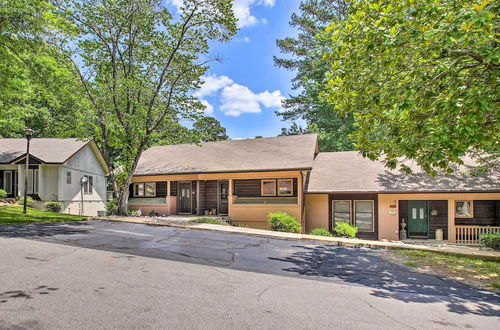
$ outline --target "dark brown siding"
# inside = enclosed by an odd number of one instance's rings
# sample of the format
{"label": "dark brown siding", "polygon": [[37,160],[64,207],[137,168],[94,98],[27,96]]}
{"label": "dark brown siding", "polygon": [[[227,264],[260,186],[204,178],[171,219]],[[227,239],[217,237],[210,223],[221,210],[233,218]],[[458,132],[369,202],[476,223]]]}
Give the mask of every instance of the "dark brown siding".
{"label": "dark brown siding", "polygon": [[492,200],[473,200],[473,218],[456,218],[455,221],[456,225],[500,225],[499,212],[499,207],[500,201]]}
{"label": "dark brown siding", "polygon": [[156,185],[156,197],[166,197],[167,195],[167,182],[157,182]]}
{"label": "dark brown siding", "polygon": [[205,210],[210,210],[218,208],[218,195],[217,197],[218,189],[217,185],[218,181],[216,180],[210,180],[206,181],[199,181],[200,187],[200,214],[203,214]]}
{"label": "dark brown siding", "polygon": [[[234,180],[233,183],[234,190],[234,195],[237,195],[241,197],[261,197],[261,179],[246,179],[244,180]],[[297,197],[298,191],[298,182],[295,177],[293,180],[293,197]],[[286,178],[278,178],[281,179],[288,179]],[[282,196],[276,196],[279,197],[284,197]],[[265,196],[268,197],[270,196]]]}
{"label": "dark brown siding", "polygon": [[329,197],[329,204],[328,208],[329,212],[328,211],[329,217],[329,230],[331,231],[333,230],[332,217],[332,200],[350,200],[352,201],[357,200],[374,200],[374,232],[358,232],[356,237],[363,239],[376,240],[378,239],[378,195],[376,194],[330,194]]}
{"label": "dark brown siding", "polygon": [[170,184],[170,196],[177,196],[178,187],[177,186],[177,181],[171,181]]}
{"label": "dark brown siding", "polygon": [[[435,233],[436,229],[442,229],[444,238],[446,241],[448,238],[448,200],[429,200],[429,239],[436,239]],[[434,215],[430,214],[432,210],[437,210],[438,214]]]}

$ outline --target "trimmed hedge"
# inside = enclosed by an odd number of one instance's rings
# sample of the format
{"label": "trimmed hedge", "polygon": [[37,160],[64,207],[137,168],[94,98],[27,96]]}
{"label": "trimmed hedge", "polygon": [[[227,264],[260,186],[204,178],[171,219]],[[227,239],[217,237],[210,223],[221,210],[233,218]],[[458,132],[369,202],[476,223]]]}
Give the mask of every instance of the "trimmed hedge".
{"label": "trimmed hedge", "polygon": [[268,215],[268,219],[269,225],[271,230],[275,231],[286,232],[296,233],[300,233],[302,229],[300,222],[295,218],[284,212],[269,212]]}

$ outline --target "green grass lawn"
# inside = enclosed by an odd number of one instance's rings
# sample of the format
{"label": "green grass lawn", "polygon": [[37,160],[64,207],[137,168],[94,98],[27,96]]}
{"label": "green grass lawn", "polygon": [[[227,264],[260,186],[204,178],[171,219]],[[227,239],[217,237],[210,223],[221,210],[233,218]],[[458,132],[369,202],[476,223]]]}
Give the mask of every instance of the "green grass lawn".
{"label": "green grass lawn", "polygon": [[470,258],[458,256],[446,255],[432,252],[412,250],[396,250],[396,254],[404,257],[403,263],[408,266],[418,268],[422,270],[430,270],[446,277],[471,284],[476,286],[496,289],[500,289],[500,263],[493,261],[486,261]]}
{"label": "green grass lawn", "polygon": [[76,215],[72,215],[60,213],[57,213],[39,210],[32,208],[28,208],[27,214],[23,214],[23,207],[20,205],[5,205],[0,207],[0,225],[23,224],[39,223],[58,222],[77,221],[86,219],[86,217]]}

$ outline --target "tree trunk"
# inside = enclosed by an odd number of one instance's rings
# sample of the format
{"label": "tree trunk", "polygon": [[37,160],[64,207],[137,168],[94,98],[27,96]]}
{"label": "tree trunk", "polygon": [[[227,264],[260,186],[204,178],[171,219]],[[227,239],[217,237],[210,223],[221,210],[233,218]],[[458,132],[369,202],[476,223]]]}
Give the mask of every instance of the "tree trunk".
{"label": "tree trunk", "polygon": [[144,146],[146,142],[144,141],[139,147],[139,149],[135,158],[131,169],[125,181],[121,191],[119,192],[118,203],[119,206],[118,211],[118,215],[126,215],[128,209],[129,187],[132,182],[132,178],[138,164],[139,159],[142,154]]}

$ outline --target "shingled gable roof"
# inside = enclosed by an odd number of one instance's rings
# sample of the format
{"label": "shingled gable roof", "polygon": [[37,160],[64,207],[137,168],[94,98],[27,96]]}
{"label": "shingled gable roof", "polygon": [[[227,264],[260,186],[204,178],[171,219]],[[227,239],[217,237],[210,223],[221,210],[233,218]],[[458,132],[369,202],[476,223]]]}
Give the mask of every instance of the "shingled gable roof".
{"label": "shingled gable roof", "polygon": [[183,174],[202,173],[216,173],[266,171],[303,170],[312,168],[313,161],[316,150],[317,138],[316,134],[304,134],[306,135],[283,136],[279,137],[222,141],[201,143],[201,145],[189,144],[162,146],[153,147],[145,151],[140,158],[135,175]]}
{"label": "shingled gable roof", "polygon": [[[316,158],[309,179],[306,191],[312,193],[357,192],[442,192],[465,191],[500,191],[500,173],[498,169],[481,176],[464,175],[463,171],[448,175],[439,175],[434,178],[425,174],[416,166],[411,166],[415,174],[405,175],[397,171],[386,168],[383,163],[370,160],[361,156],[358,152],[351,151],[347,152],[329,152],[319,153]],[[472,168],[474,163],[471,159],[464,159],[465,165],[462,170]]]}
{"label": "shingled gable roof", "polygon": [[[53,138],[33,138],[30,143],[30,155],[44,163],[57,164],[61,164],[67,161],[72,156],[91,141],[84,141],[74,138],[61,139]],[[26,153],[26,139],[22,138],[0,138],[0,164],[7,164],[12,163],[24,157]]]}

